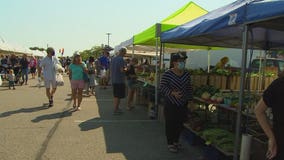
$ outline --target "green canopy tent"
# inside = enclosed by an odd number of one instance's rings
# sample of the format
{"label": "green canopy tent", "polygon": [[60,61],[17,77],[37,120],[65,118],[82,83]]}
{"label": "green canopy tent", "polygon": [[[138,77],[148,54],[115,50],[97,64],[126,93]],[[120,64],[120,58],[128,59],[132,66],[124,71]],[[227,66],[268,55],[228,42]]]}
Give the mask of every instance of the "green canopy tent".
{"label": "green canopy tent", "polygon": [[[169,30],[187,22],[188,22],[205,14],[209,12],[207,11],[193,2],[190,2],[184,6],[163,20],[159,23],[153,25],[149,28],[143,31],[138,34],[134,35],[133,41],[133,45],[146,45],[155,46],[156,44],[156,38],[160,38],[160,33]],[[164,47],[183,48],[190,48],[194,47],[197,48],[196,46],[192,46],[192,47],[185,45],[179,45],[181,46],[174,44],[175,45],[168,44]]]}
{"label": "green canopy tent", "polygon": [[[134,35],[133,40],[133,49],[135,49],[135,45],[155,46],[156,54],[156,60],[160,59],[161,60],[165,59],[161,57],[162,54],[158,55],[159,51],[159,47],[160,47],[160,52],[161,54],[164,47],[169,48],[173,48],[194,49],[208,49],[208,47],[193,46],[177,44],[163,44],[163,46],[160,46],[161,45],[160,38],[160,33],[169,30],[187,22],[191,21],[209,12],[207,11],[193,2],[190,2],[184,6],[166,18],[160,22],[151,26],[151,27],[143,31],[138,34]],[[155,107],[157,107],[158,103],[158,75],[157,73],[158,69],[158,65],[156,65],[156,74],[155,101]],[[162,64],[161,62],[160,65]]]}

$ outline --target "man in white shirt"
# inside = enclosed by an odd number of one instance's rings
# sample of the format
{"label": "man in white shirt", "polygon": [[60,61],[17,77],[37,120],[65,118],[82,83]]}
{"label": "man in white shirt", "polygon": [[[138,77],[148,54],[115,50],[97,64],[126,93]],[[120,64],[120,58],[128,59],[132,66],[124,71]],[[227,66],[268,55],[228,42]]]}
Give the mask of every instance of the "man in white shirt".
{"label": "man in white shirt", "polygon": [[[38,76],[40,79],[41,73],[42,70],[43,72],[44,82],[46,90],[46,96],[48,97],[49,101],[49,107],[52,107],[53,105],[53,97],[56,90],[57,85],[56,84],[56,66],[60,64],[58,60],[54,55],[55,55],[55,52],[53,48],[49,47],[46,51],[47,52],[47,56],[42,59],[39,64],[38,71]],[[52,87],[52,89],[49,88]]]}

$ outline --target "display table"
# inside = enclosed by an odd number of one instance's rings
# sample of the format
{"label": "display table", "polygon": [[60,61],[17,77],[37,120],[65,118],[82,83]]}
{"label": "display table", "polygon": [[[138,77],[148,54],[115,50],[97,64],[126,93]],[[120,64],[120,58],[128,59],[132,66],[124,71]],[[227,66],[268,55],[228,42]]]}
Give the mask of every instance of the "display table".
{"label": "display table", "polygon": [[[220,128],[228,131],[234,133],[236,125],[235,123],[236,119],[237,112],[237,108],[224,104],[219,104],[210,102],[194,96],[194,102],[200,106],[197,110],[199,113],[203,113],[204,116],[199,116],[203,119],[203,123],[200,128],[193,125],[197,129],[202,128],[198,132],[191,127],[191,126],[186,123],[184,124],[185,128],[189,131],[190,134],[194,134],[197,137],[202,139],[201,135],[202,131],[206,130],[211,128],[216,129]],[[251,159],[256,159],[263,160],[265,159],[265,155],[267,142],[267,138],[258,124],[255,115],[250,113],[242,112],[242,131],[249,134],[253,136],[252,146],[251,153]],[[232,157],[233,153],[225,151],[216,145],[211,143],[210,146],[218,151],[222,155],[228,158]],[[205,144],[207,139],[203,139]]]}
{"label": "display table", "polygon": [[227,152],[217,146],[213,144],[207,145],[205,144],[206,142],[205,138],[204,140],[200,135],[199,137],[200,133],[198,133],[198,132],[194,130],[189,126],[185,123],[184,125],[185,129],[189,130],[191,132],[196,136],[201,139],[204,143],[203,145],[206,145],[208,148],[209,146],[214,148],[220,152],[222,155],[223,153],[223,156],[227,157],[227,159],[233,158],[231,157],[234,155],[233,152]]}

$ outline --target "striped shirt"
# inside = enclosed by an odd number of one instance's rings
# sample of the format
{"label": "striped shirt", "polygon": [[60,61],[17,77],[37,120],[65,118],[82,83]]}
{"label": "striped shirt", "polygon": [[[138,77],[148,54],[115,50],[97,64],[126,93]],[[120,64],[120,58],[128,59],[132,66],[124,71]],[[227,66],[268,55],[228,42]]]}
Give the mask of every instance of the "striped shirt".
{"label": "striped shirt", "polygon": [[[175,74],[172,70],[167,70],[163,75],[161,79],[160,86],[160,91],[163,96],[169,101],[173,104],[180,106],[186,105],[187,103],[193,99],[192,90],[191,78],[189,73],[187,72],[185,72],[181,75],[180,76]],[[171,95],[172,91],[179,91],[182,93],[182,97],[179,99],[178,99]]]}

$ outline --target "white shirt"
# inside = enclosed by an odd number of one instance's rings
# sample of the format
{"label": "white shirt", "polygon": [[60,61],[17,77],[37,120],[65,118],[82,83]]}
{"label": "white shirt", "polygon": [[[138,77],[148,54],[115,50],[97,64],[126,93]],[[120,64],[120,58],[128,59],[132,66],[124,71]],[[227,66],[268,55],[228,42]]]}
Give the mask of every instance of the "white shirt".
{"label": "white shirt", "polygon": [[15,81],[15,74],[9,74],[7,75],[8,81]]}
{"label": "white shirt", "polygon": [[60,64],[57,58],[53,56],[51,57],[46,56],[46,57],[41,60],[39,65],[42,69],[43,67],[43,75],[45,80],[55,80],[56,78],[56,65],[59,64]]}

